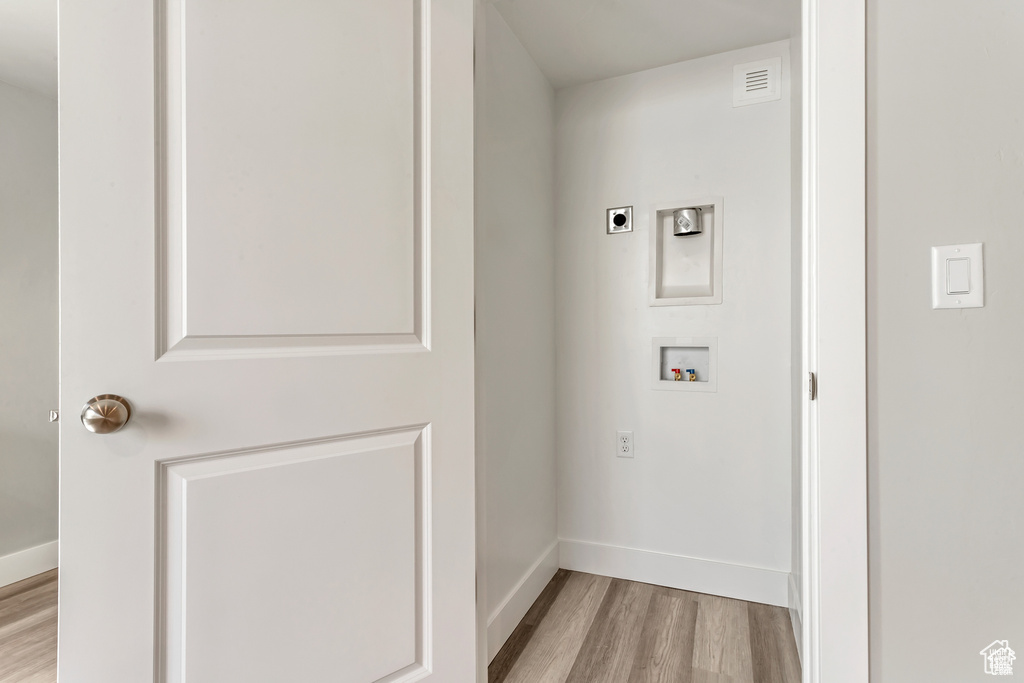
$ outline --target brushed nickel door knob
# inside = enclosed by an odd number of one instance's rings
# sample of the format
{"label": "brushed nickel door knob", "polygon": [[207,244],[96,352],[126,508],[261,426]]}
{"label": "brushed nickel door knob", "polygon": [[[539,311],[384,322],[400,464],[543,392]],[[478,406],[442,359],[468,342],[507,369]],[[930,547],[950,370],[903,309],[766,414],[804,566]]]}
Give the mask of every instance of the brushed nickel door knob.
{"label": "brushed nickel door knob", "polygon": [[88,431],[98,434],[107,434],[115,432],[122,428],[129,420],[131,416],[131,407],[127,400],[120,396],[109,394],[103,394],[95,397],[88,401],[83,408],[81,415],[81,421]]}

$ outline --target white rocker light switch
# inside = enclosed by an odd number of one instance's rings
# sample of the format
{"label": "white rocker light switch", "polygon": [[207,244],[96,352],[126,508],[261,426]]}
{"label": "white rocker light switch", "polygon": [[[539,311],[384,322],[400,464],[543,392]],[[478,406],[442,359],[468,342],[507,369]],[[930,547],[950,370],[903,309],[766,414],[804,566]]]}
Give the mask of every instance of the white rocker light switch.
{"label": "white rocker light switch", "polygon": [[983,246],[980,242],[974,244],[954,245],[932,248],[932,309],[984,307]]}
{"label": "white rocker light switch", "polygon": [[971,292],[970,277],[970,259],[966,258],[946,258],[946,265],[947,284],[946,291],[947,294],[967,294]]}

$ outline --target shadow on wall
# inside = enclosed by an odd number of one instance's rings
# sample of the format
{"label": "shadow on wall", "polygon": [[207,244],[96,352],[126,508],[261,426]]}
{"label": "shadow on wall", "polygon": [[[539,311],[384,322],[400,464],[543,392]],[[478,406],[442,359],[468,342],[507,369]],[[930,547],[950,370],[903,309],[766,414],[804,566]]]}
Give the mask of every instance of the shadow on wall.
{"label": "shadow on wall", "polygon": [[54,439],[48,439],[11,431],[0,432],[0,443],[2,447],[0,458],[0,521],[0,557],[54,540],[57,536],[57,509],[54,505],[50,482],[56,482],[58,474],[56,427],[54,426]]}

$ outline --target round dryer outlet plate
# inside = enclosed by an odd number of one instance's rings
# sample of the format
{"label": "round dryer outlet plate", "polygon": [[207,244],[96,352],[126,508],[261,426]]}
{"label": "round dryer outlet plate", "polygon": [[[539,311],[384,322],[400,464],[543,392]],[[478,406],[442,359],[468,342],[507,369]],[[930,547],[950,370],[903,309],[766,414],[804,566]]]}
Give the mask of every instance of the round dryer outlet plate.
{"label": "round dryer outlet plate", "polygon": [[632,232],[632,206],[607,209],[607,233],[610,234]]}

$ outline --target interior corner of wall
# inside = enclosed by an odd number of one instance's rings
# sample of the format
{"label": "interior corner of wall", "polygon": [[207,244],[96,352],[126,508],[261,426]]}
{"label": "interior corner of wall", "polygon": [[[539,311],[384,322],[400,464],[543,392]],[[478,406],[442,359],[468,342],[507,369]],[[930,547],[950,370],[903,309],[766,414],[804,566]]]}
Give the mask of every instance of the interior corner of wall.
{"label": "interior corner of wall", "polygon": [[559,542],[556,538],[541,554],[497,607],[488,617],[487,630],[487,657],[489,662],[494,658],[559,568]]}

